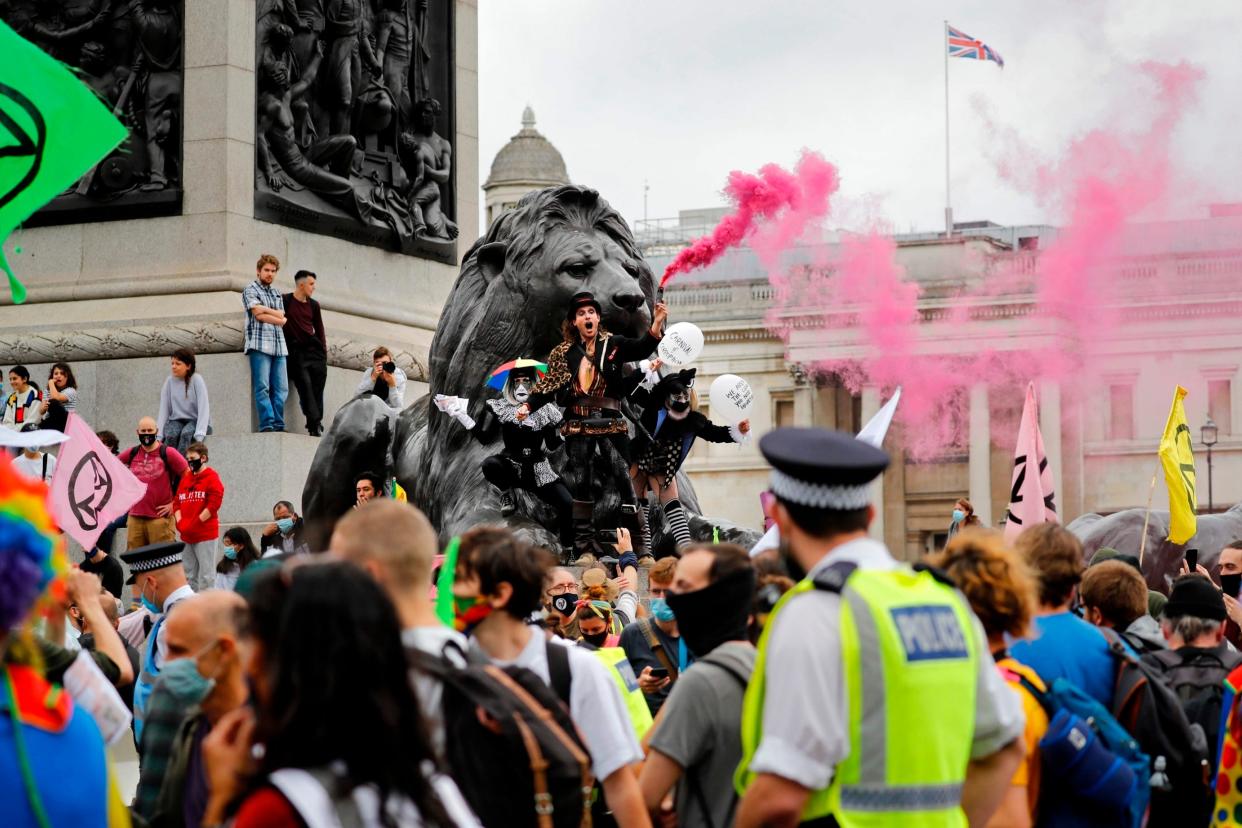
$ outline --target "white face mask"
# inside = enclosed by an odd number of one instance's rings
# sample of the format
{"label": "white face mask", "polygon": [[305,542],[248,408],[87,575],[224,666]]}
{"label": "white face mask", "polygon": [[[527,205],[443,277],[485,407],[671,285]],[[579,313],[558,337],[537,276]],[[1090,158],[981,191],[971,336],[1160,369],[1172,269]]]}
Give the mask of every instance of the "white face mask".
{"label": "white face mask", "polygon": [[530,390],[528,386],[525,382],[519,382],[515,387],[513,391],[513,396],[516,401],[520,403],[526,402],[530,396]]}

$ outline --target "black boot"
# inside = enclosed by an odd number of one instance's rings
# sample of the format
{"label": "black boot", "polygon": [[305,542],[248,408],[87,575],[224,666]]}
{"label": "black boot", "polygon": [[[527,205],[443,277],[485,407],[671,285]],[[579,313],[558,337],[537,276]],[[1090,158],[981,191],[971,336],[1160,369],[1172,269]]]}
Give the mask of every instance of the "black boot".
{"label": "black boot", "polygon": [[512,489],[506,489],[501,491],[500,496],[500,507],[501,515],[507,517],[513,514],[516,510],[515,496]]}
{"label": "black boot", "polygon": [[579,556],[577,564],[584,566],[592,564],[596,561],[595,537],[593,519],[594,501],[573,500],[574,547]]}

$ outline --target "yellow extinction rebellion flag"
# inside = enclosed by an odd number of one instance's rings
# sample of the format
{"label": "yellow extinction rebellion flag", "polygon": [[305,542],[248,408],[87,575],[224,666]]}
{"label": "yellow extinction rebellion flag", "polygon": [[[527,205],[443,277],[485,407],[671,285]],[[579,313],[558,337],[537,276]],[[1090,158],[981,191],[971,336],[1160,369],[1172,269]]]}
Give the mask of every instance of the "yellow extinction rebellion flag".
{"label": "yellow extinction rebellion flag", "polygon": [[1179,385],[1176,389],[1171,410],[1159,446],[1159,454],[1168,488],[1170,507],[1170,526],[1168,540],[1176,544],[1185,544],[1197,531],[1196,512],[1197,508],[1196,489],[1196,477],[1191,433],[1187,423],[1183,402],[1188,390]]}

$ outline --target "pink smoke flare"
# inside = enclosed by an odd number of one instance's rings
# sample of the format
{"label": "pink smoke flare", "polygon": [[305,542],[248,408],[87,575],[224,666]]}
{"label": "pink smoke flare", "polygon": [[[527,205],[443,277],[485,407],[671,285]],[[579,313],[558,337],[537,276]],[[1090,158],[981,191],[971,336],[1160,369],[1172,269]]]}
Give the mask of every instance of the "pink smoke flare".
{"label": "pink smoke flare", "polygon": [[[883,388],[904,387],[897,419],[904,425],[905,448],[914,458],[925,459],[963,448],[969,388],[981,383],[993,391],[993,427],[997,445],[1013,446],[1021,391],[1033,379],[1064,383],[1067,399],[1089,385],[1097,358],[1120,333],[1120,306],[1140,295],[1177,294],[1176,284],[1138,283],[1119,264],[1138,221],[1160,216],[1172,196],[1188,187],[1174,175],[1170,146],[1174,130],[1185,121],[1203,73],[1192,65],[1147,63],[1138,67],[1150,88],[1151,117],[1137,132],[1103,127],[1079,136],[1055,162],[1035,156],[1012,130],[991,133],[1001,146],[996,163],[999,175],[1066,217],[1057,237],[1037,255],[997,258],[996,267],[959,264],[964,270],[987,273],[983,281],[929,306],[931,317],[920,320],[920,285],[906,278],[893,240],[878,232],[844,241],[837,249],[826,249],[812,267],[788,273],[778,268],[779,250],[760,251],[777,295],[768,326],[788,341],[790,319],[805,318],[807,307],[825,308],[827,329],[852,328],[853,352],[846,359],[834,345],[821,359],[802,360],[813,372],[833,375],[855,394],[867,385]],[[1027,346],[1014,348],[1007,340],[1013,333],[975,342],[968,351],[938,348],[938,338],[953,336],[978,317],[978,330],[986,330],[990,306],[1028,296],[1030,309],[1012,324],[1034,335]],[[846,341],[834,334],[827,342]]]}
{"label": "pink smoke flare", "polygon": [[792,173],[775,164],[764,165],[756,175],[733,170],[729,175],[724,194],[737,206],[734,211],[723,218],[709,235],[700,238],[681,251],[667,267],[660,282],[661,289],[677,274],[704,267],[715,261],[729,249],[738,246],[750,236],[759,255],[769,262],[802,236],[810,225],[828,214],[830,197],[840,186],[836,168],[816,152],[804,150]]}

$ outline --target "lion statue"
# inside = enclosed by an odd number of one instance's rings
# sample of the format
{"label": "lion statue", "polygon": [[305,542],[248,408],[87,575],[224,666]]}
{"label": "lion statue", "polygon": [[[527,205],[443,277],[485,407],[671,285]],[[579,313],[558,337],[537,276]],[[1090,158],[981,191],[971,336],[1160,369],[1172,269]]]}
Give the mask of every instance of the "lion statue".
{"label": "lion statue", "polygon": [[[445,539],[479,523],[506,523],[534,542],[557,549],[554,516],[544,504],[524,490],[517,490],[517,512],[502,519],[498,492],[482,477],[481,460],[501,448],[499,433],[484,434],[481,442],[430,403],[436,393],[470,399],[470,415],[479,422],[491,391],[484,386],[494,368],[519,356],[542,360],[562,339],[560,326],[571,297],[581,291],[591,291],[603,306],[602,326],[617,334],[637,336],[650,327],[656,283],[624,220],[594,189],[566,184],[533,192],[522,198],[515,209],[501,216],[464,256],[459,277],[445,305],[429,350],[429,392],[385,425],[374,425],[388,415],[362,394],[339,410],[318,450],[302,499],[312,540],[322,545],[336,520],[354,504],[353,479],[363,470],[392,474]],[[752,543],[758,533],[726,522],[703,520],[690,480],[680,473],[677,484],[695,537],[709,540],[716,529],[721,539]],[[595,474],[595,525],[602,527],[619,526],[620,497],[601,488],[605,474]],[[657,508],[650,520],[653,551],[665,551],[674,543]],[[581,470],[565,467],[563,448],[550,457],[554,466],[576,492]],[[358,458],[373,458],[384,455],[383,468],[358,466]],[[389,447],[379,446],[390,433]]]}
{"label": "lion statue", "polygon": [[[1173,544],[1167,540],[1170,519],[1168,511],[1152,511],[1148,517],[1145,509],[1137,508],[1123,510],[1107,516],[1092,513],[1081,515],[1066,527],[1082,541],[1087,561],[1101,548],[1109,548],[1137,557],[1142,547],[1142,566],[1149,588],[1167,593],[1182,564],[1186,549],[1199,549],[1199,563],[1214,573],[1220,551],[1230,543],[1242,538],[1242,504],[1236,504],[1223,513],[1198,516],[1196,534],[1185,544]],[[1145,522],[1147,538],[1143,544],[1143,534]]]}

